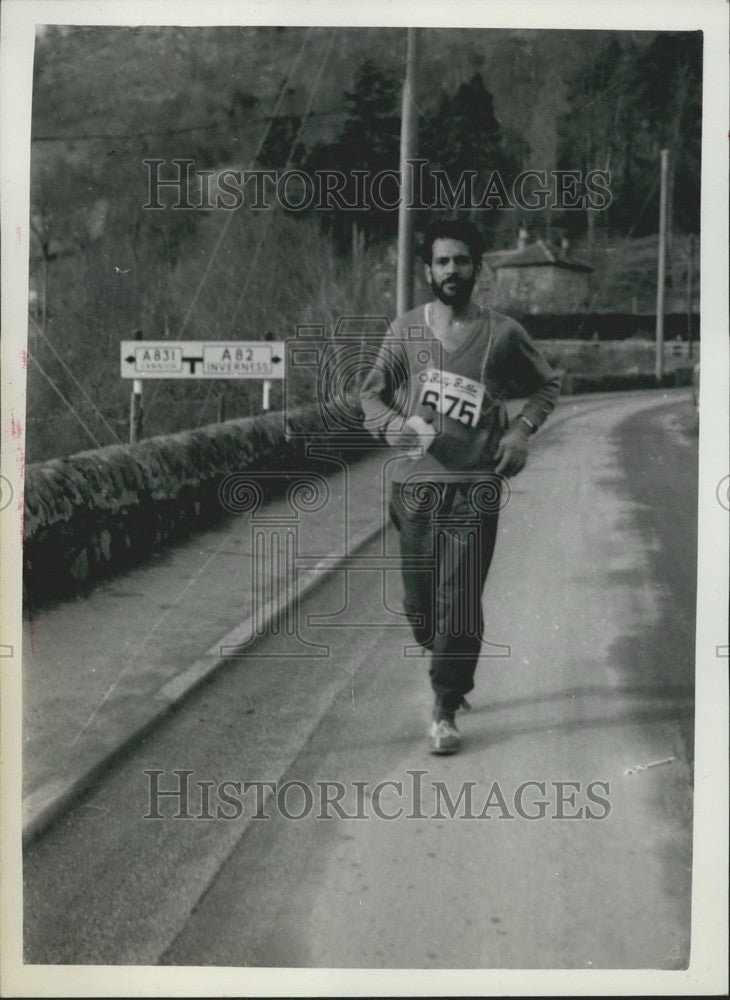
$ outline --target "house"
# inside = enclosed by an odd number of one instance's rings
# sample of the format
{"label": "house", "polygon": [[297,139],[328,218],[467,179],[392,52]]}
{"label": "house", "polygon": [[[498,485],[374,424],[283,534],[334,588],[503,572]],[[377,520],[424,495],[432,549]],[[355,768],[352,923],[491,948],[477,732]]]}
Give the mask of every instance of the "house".
{"label": "house", "polygon": [[517,248],[484,253],[482,260],[483,267],[475,294],[492,305],[524,313],[568,313],[585,311],[589,298],[589,275],[594,269],[567,256],[568,244],[564,239],[560,251],[540,239],[528,244],[526,230],[521,230]]}

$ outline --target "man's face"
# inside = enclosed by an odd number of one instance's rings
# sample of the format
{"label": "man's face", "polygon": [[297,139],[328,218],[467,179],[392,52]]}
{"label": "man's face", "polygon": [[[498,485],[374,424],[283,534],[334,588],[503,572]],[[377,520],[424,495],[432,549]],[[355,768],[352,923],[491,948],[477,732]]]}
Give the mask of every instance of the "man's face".
{"label": "man's face", "polygon": [[469,301],[475,282],[477,273],[468,245],[462,241],[449,238],[438,238],[433,243],[431,264],[425,266],[426,276],[435,295],[447,305],[462,307]]}

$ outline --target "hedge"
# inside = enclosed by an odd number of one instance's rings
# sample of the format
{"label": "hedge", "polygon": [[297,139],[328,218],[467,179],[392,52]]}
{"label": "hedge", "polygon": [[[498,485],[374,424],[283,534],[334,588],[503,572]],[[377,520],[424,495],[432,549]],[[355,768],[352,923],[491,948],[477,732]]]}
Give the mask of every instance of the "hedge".
{"label": "hedge", "polygon": [[[656,316],[651,314],[616,313],[520,314],[510,311],[511,315],[523,325],[532,338],[539,340],[568,339],[591,340],[596,336],[601,341],[618,341],[634,337],[655,338]],[[683,313],[666,313],[664,319],[665,339],[670,340],[678,338],[687,339],[687,315]],[[693,341],[698,341],[700,336],[700,314],[692,313],[690,322]]]}

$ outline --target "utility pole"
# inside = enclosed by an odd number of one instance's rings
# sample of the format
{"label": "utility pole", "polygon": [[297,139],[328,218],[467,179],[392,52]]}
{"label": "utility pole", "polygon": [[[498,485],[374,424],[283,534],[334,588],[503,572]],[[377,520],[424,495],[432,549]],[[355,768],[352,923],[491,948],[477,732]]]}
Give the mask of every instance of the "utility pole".
{"label": "utility pole", "polygon": [[43,255],[42,260],[42,302],[41,327],[44,334],[47,332],[47,322],[48,310],[47,308],[49,261],[47,244],[44,243],[42,250]]}
{"label": "utility pole", "polygon": [[692,357],[693,350],[692,335],[692,306],[693,284],[693,266],[694,244],[694,235],[690,234],[688,239],[687,256],[687,329],[688,351],[688,357]]}
{"label": "utility pole", "polygon": [[413,210],[408,207],[413,201],[413,172],[408,163],[415,158],[417,150],[417,122],[415,100],[418,54],[419,28],[407,28],[407,45],[406,68],[402,96],[401,133],[400,140],[400,159],[401,199],[399,205],[396,310],[399,316],[411,309],[413,296]]}
{"label": "utility pole", "polygon": [[[131,444],[135,443],[141,439],[143,432],[143,403],[142,398],[143,384],[143,380],[135,378],[133,381],[130,405],[129,439]],[[135,340],[141,340],[143,336],[143,331],[137,330],[134,334]]]}
{"label": "utility pole", "polygon": [[143,418],[142,383],[142,379],[134,379],[130,404],[130,443],[135,443],[141,439],[143,431]]}
{"label": "utility pole", "polygon": [[660,209],[657,286],[656,315],[656,345],[655,376],[658,385],[662,383],[664,371],[664,318],[666,271],[667,206],[668,149],[661,149],[661,158]]}

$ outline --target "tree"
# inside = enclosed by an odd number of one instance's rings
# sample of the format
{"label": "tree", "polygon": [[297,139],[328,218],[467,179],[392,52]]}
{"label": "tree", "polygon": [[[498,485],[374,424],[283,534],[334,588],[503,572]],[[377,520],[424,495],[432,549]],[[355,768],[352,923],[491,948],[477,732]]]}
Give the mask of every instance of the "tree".
{"label": "tree", "polygon": [[[445,170],[452,191],[457,190],[461,178],[468,171],[473,178],[471,188],[474,203],[478,204],[492,175],[496,171],[504,178],[510,165],[503,143],[500,124],[495,114],[492,95],[486,88],[481,74],[477,72],[466,82],[461,84],[453,95],[442,92],[437,110],[424,127],[420,147],[423,157],[429,161],[429,170]],[[499,209],[494,205],[484,209],[468,208],[469,216],[487,233],[494,231]],[[431,203],[436,192],[433,186],[423,200]]]}
{"label": "tree", "polygon": [[[630,107],[629,96],[633,78],[633,53],[630,39],[614,34],[603,34],[595,39],[597,44],[587,48],[583,62],[568,80],[567,108],[561,122],[560,169],[580,171],[583,177],[593,170],[608,170],[611,174],[611,189],[614,199],[611,209],[611,221],[620,227],[630,224],[627,216],[633,212],[633,196],[631,162],[631,142],[635,129]],[[568,208],[559,219],[566,229],[575,231],[581,218],[586,230],[589,244],[593,242],[597,211],[586,202],[582,214]]]}
{"label": "tree", "polygon": [[[347,118],[336,140],[329,144],[319,144],[313,148],[306,162],[306,169],[311,173],[323,170],[337,170],[347,178],[340,195],[347,204],[355,204],[359,200],[354,171],[366,171],[371,177],[383,171],[397,171],[399,167],[400,118],[398,108],[399,83],[392,75],[380,70],[372,58],[366,58],[356,69],[352,91],[346,91],[344,96]],[[366,212],[346,209],[324,213],[323,222],[343,249],[352,240],[352,227],[365,232],[366,242],[374,235],[394,234],[397,230],[397,212],[375,206]],[[382,195],[384,200],[394,201],[397,194],[397,184],[383,184]]]}
{"label": "tree", "polygon": [[[644,161],[645,168],[657,174],[659,150],[666,147],[669,151],[668,200],[668,233],[676,227],[686,232],[698,232],[699,226],[702,105],[702,32],[664,32],[656,35],[637,63],[632,89],[634,105],[644,115],[653,141],[649,144]],[[675,190],[681,190],[680,200],[674,197]]]}
{"label": "tree", "polygon": [[[627,33],[600,35],[597,48],[588,48],[583,62],[570,78],[567,105],[562,121],[561,168],[588,171],[594,169],[610,170],[611,206],[600,215],[608,226],[620,232],[642,235],[657,231],[659,150],[670,149],[669,205],[674,206],[674,223],[686,231],[696,231],[699,224],[701,89],[701,33],[660,33],[640,39]],[[588,207],[581,217],[590,241],[597,214]],[[562,220],[564,227],[577,229],[581,216],[574,212],[566,212]],[[682,198],[674,205],[673,191],[681,184]]]}

